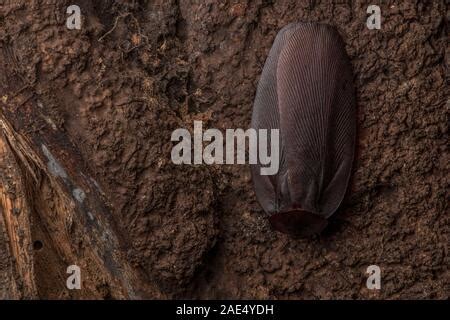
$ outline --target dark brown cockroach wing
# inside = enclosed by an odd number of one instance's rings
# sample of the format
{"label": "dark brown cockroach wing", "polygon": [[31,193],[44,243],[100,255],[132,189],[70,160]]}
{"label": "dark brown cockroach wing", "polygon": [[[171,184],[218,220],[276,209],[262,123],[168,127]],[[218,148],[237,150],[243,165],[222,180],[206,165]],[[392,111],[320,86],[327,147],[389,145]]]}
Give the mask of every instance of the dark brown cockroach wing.
{"label": "dark brown cockroach wing", "polygon": [[252,165],[252,171],[254,186],[258,200],[267,214],[271,216],[270,220],[273,227],[282,232],[304,236],[321,231],[326,225],[326,219],[334,213],[342,201],[349,181],[354,152],[356,124],[354,89],[352,82],[351,66],[345,51],[344,44],[336,30],[323,24],[303,23],[295,23],[283,28],[277,36],[267,59],[259,82],[252,115],[252,127],[256,129],[271,129],[275,128],[280,130],[280,165],[278,173],[272,176],[264,176],[260,174],[261,164]]}

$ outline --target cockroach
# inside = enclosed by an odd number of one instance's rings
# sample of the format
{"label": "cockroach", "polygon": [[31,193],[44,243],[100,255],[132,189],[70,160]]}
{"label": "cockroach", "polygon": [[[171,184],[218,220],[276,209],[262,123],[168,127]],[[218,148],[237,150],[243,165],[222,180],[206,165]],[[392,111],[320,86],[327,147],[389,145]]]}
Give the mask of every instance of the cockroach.
{"label": "cockroach", "polygon": [[355,146],[356,126],[356,102],[350,61],[346,53],[344,43],[339,34],[333,27],[324,24],[312,23],[292,23],[281,30],[276,37],[264,66],[258,85],[253,108],[251,127],[255,129],[279,129],[280,166],[276,175],[266,176],[260,174],[261,163],[251,166],[254,189],[258,200],[268,217],[271,225],[276,230],[297,237],[304,237],[319,233],[327,226],[327,220],[339,207],[344,197],[350,178]]}

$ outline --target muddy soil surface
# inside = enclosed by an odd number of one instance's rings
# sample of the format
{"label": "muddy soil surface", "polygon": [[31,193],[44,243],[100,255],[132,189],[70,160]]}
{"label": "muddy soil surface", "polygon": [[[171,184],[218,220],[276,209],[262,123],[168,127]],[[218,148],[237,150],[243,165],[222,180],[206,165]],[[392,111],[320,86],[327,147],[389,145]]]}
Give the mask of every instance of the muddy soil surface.
{"label": "muddy soil surface", "polygon": [[[25,196],[31,197],[30,231],[22,245],[38,244],[39,250],[31,250],[32,269],[16,265],[29,260],[14,260],[14,239],[8,235],[8,222],[15,209],[3,204],[0,217],[0,297],[83,298],[287,298],[291,299],[356,298],[449,298],[448,248],[450,229],[447,204],[448,192],[448,114],[446,76],[446,6],[444,1],[384,1],[381,7],[382,25],[380,30],[368,30],[366,9],[373,1],[240,0],[56,1],[0,1],[0,106],[15,112],[0,114],[6,124],[14,113],[13,129],[22,123],[22,133],[38,135],[45,130],[58,130],[77,153],[102,195],[108,214],[106,219],[117,237],[123,259],[130,265],[132,291],[89,266],[91,246],[82,245],[84,232],[74,232],[60,239],[55,229],[71,207],[56,199],[48,178],[26,184]],[[247,165],[175,166],[170,159],[172,131],[177,128],[193,129],[193,120],[202,120],[205,128],[248,128],[256,88],[263,65],[276,34],[283,26],[294,21],[322,22],[336,26],[343,39],[353,67],[358,107],[357,153],[351,183],[345,201],[322,235],[298,241],[271,230],[252,189],[250,170]],[[13,190],[20,173],[8,180],[13,160],[19,173],[24,166],[11,140],[6,139],[11,154],[1,157],[0,190]],[[83,283],[87,289],[72,294],[65,287],[65,267],[78,261],[84,262]],[[69,30],[65,27],[67,6],[79,4],[82,15],[82,30]],[[366,267],[376,264],[382,269],[382,290],[366,289]],[[38,115],[34,122],[21,121],[21,104],[30,102]],[[25,281],[16,275],[31,273]],[[57,155],[56,144],[47,146]],[[52,218],[52,210],[59,210],[56,218]]]}

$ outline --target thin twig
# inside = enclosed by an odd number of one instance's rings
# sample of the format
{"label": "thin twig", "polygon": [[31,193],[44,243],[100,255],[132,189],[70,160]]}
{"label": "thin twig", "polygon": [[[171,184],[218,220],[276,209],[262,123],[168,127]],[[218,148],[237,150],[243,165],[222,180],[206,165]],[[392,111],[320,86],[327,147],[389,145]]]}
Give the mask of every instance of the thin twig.
{"label": "thin twig", "polygon": [[115,22],[112,28],[103,35],[97,40],[100,42],[102,42],[104,38],[115,30],[118,24],[119,19],[127,16],[131,13],[127,13],[123,14],[120,14],[120,15],[116,17]]}

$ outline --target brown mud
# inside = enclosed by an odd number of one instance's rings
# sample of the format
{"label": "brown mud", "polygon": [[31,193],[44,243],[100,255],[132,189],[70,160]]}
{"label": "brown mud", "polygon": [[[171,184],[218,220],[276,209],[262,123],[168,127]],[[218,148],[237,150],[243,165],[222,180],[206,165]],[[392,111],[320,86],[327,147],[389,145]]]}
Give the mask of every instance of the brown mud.
{"label": "brown mud", "polygon": [[[450,229],[448,209],[448,115],[446,74],[446,6],[444,1],[383,1],[381,30],[368,30],[366,9],[373,1],[224,0],[60,1],[0,1],[0,298],[277,298],[300,299],[341,298],[449,298],[448,248]],[[323,22],[337,27],[352,63],[358,103],[358,127],[357,150],[351,185],[346,199],[321,236],[298,241],[271,230],[253,193],[249,166],[176,166],[170,162],[171,134],[175,128],[192,128],[193,120],[203,120],[205,128],[248,128],[257,82],[274,37],[283,26],[294,21]],[[66,7],[74,3],[80,6],[83,18],[81,31],[65,28]],[[82,290],[68,290],[65,286],[67,265],[78,264],[82,271]],[[375,264],[382,269],[382,290],[367,290],[365,268]]]}

